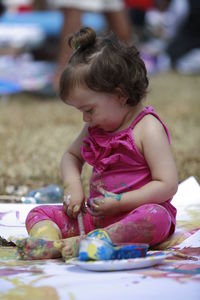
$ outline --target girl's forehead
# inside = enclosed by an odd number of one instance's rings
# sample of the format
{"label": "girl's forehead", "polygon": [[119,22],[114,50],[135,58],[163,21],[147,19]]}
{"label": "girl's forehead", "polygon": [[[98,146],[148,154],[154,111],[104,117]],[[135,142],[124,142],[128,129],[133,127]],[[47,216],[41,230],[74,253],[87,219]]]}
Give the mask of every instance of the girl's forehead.
{"label": "girl's forehead", "polygon": [[78,106],[82,106],[89,105],[93,103],[96,97],[97,93],[94,91],[93,91],[86,87],[82,86],[76,86],[70,91],[66,101],[69,104]]}
{"label": "girl's forehead", "polygon": [[115,93],[111,94],[111,93],[98,92],[91,89],[85,86],[81,85],[79,86],[77,86],[70,90],[70,91],[67,97],[66,102],[68,104],[74,106],[78,108],[84,106],[88,106],[95,105],[100,106],[109,102],[110,102],[110,100],[114,98]]}
{"label": "girl's forehead", "polygon": [[87,94],[91,94],[96,93],[93,90],[89,89],[86,85],[82,84],[76,84],[76,85],[72,87],[69,91],[69,95],[72,96],[72,95],[75,96],[83,95]]}

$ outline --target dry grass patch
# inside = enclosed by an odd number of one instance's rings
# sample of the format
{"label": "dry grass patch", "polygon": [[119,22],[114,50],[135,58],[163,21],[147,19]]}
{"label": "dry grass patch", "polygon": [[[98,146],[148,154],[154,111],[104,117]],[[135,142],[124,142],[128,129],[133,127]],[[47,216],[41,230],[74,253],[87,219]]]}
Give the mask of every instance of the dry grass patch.
{"label": "dry grass patch", "polygon": [[[7,102],[0,101],[0,193],[3,194],[7,185],[27,185],[30,189],[53,183],[61,184],[59,172],[59,165],[61,157],[66,147],[74,138],[82,127],[82,117],[80,113],[64,104],[59,99],[44,99],[33,96],[24,94],[14,96]],[[167,124],[171,134],[172,142],[172,148],[176,161],[178,169],[180,181],[193,174],[200,181],[200,160],[199,151],[200,145],[199,124],[200,126],[199,115],[200,102],[199,95],[200,77],[193,77],[181,76],[174,73],[168,73],[155,76],[150,79],[150,90],[146,104],[152,104],[161,117]],[[86,166],[83,173],[84,186],[88,192],[88,179],[91,171],[90,167]]]}

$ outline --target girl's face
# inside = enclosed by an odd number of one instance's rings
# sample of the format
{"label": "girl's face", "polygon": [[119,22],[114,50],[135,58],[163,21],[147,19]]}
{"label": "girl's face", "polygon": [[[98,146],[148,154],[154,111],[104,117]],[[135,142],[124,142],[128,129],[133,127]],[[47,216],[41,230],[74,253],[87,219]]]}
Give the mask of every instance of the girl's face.
{"label": "girl's face", "polygon": [[121,127],[126,117],[128,111],[125,107],[126,99],[117,92],[112,94],[96,92],[86,87],[80,86],[72,90],[69,95],[65,103],[69,105],[74,107],[82,112],[83,116],[83,121],[89,124],[90,127],[98,126],[106,131],[115,131]]}

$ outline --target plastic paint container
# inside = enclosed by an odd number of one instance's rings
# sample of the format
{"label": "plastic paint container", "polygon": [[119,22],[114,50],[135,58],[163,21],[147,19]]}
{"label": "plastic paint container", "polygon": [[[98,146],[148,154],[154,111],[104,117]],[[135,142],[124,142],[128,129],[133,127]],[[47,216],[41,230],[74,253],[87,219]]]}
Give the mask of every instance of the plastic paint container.
{"label": "plastic paint container", "polygon": [[81,261],[96,260],[103,260],[124,259],[144,257],[148,254],[147,253],[149,245],[140,243],[131,244],[127,243],[119,244],[113,244],[107,232],[101,229],[97,229],[89,233],[85,239],[80,242],[79,253],[79,258]]}
{"label": "plastic paint container", "polygon": [[95,238],[92,238],[88,237],[86,238],[80,242],[79,253],[79,259],[83,261],[94,260],[108,260],[112,259],[114,253],[114,249],[112,245],[106,241]]}
{"label": "plastic paint container", "polygon": [[135,258],[144,257],[148,254],[147,253],[149,245],[148,244],[136,243],[134,244],[119,244],[114,246],[114,250],[113,259],[124,259]]}

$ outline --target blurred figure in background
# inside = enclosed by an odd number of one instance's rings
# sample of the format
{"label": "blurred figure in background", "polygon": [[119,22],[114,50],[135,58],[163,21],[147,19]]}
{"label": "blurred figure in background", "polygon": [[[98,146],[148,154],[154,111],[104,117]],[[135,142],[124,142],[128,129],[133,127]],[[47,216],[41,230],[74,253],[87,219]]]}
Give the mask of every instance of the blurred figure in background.
{"label": "blurred figure in background", "polygon": [[171,67],[183,74],[200,74],[200,1],[194,0],[155,0],[155,7],[147,12],[145,19],[147,29],[151,37],[148,42],[140,47],[141,50],[144,54],[144,61],[147,56],[145,55],[150,55],[152,59],[152,64],[150,73],[169,70]]}
{"label": "blurred figure in background", "polygon": [[4,4],[2,0],[0,0],[0,16],[4,13],[6,9]]}
{"label": "blurred figure in background", "polygon": [[75,32],[80,28],[81,24],[81,17],[82,13],[88,11],[99,12],[103,13],[106,19],[108,25],[111,30],[123,41],[129,43],[132,38],[132,28],[131,23],[125,9],[125,5],[123,0],[111,0],[113,1],[93,0],[82,1],[78,0],[59,0],[51,3],[57,8],[59,8],[62,10],[64,17],[64,21],[60,37],[60,44],[57,63],[57,70],[55,75],[54,86],[57,90],[58,82],[63,68],[67,62],[71,54],[71,50],[66,42],[66,38],[71,34]]}
{"label": "blurred figure in background", "polygon": [[181,73],[186,74],[200,74],[200,1],[194,0],[188,0],[189,9],[187,17],[180,28],[175,35],[173,39],[167,48],[166,51],[170,58],[171,64],[175,69]]}
{"label": "blurred figure in background", "polygon": [[155,0],[125,0],[126,5],[128,8],[130,19],[132,23],[134,30],[134,34],[133,39],[134,37],[134,43],[135,43],[139,46],[140,43],[148,38],[148,34],[146,30],[145,18],[147,11],[155,7]]}

